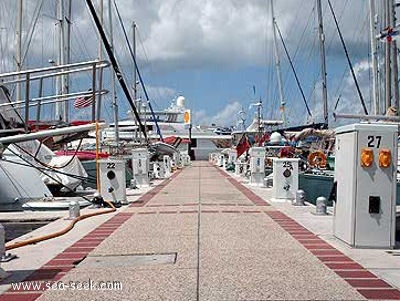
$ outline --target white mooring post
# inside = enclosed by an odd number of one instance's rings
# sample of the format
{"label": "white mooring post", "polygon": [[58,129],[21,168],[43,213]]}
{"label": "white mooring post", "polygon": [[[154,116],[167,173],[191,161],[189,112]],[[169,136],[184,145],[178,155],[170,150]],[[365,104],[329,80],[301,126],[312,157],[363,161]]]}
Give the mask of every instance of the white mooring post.
{"label": "white mooring post", "polygon": [[250,174],[251,172],[250,180],[250,184],[252,185],[259,186],[263,186],[264,184],[265,170],[265,159],[266,151],[264,147],[252,147],[249,152],[250,156]]}
{"label": "white mooring post", "polygon": [[299,158],[273,158],[273,176],[272,199],[273,201],[284,202],[288,200],[294,200],[296,196],[296,192],[298,191],[298,176]]}

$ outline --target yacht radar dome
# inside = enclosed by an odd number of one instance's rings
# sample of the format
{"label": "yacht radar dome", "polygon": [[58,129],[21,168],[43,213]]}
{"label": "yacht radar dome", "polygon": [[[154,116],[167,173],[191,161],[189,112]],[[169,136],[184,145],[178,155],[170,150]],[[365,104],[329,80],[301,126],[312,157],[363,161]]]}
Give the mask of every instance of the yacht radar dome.
{"label": "yacht radar dome", "polygon": [[282,140],[282,136],[281,134],[277,132],[273,132],[270,137],[270,144],[278,145],[280,144]]}
{"label": "yacht radar dome", "polygon": [[185,97],[183,96],[178,96],[176,100],[176,104],[177,106],[182,108],[183,106],[184,108],[185,102]]}

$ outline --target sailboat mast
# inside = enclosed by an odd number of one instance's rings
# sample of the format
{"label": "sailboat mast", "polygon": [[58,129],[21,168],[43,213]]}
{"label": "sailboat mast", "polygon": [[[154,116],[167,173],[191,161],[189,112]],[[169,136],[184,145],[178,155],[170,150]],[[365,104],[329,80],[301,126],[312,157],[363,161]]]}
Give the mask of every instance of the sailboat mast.
{"label": "sailboat mast", "polygon": [[[391,53],[392,57],[391,61],[392,69],[392,88],[393,90],[392,95],[393,101],[391,104],[398,109],[399,107],[399,94],[398,73],[398,66],[397,55],[398,57],[397,43],[395,39],[394,38],[391,42]],[[394,0],[391,0],[389,4],[389,13],[390,21],[389,25],[392,29],[396,26],[395,21],[396,20],[395,15],[395,11],[394,7],[395,3]]]}
{"label": "sailboat mast", "polygon": [[[137,77],[136,66],[136,62],[134,62],[134,66],[133,81],[133,95],[135,102],[137,99]],[[132,43],[133,53],[136,59],[136,24],[133,20],[132,25],[132,29],[133,33],[132,38]]]}
{"label": "sailboat mast", "polygon": [[317,4],[318,24],[318,29],[320,44],[321,66],[322,89],[323,110],[324,122],[325,125],[328,126],[328,110],[327,91],[326,70],[325,47],[325,38],[323,26],[322,11],[321,0],[317,0]]}
{"label": "sailboat mast", "polygon": [[[64,65],[65,63],[64,35],[64,25],[63,27],[64,19],[64,5],[63,0],[58,0],[58,17],[57,15],[58,22],[58,56],[57,65]],[[56,120],[65,120],[64,104],[58,101],[56,104],[55,116]],[[61,95],[65,93],[64,88],[64,81],[65,75],[61,74],[57,79],[57,95]]]}
{"label": "sailboat mast", "polygon": [[[116,146],[118,147],[119,143],[118,120],[118,109],[115,85],[115,75],[113,71],[112,76],[112,89],[111,93],[114,118],[115,142]],[[111,51],[113,52],[114,50],[113,33],[113,29],[112,8],[112,4],[111,0],[108,0],[108,8],[109,30],[109,34]]]}
{"label": "sailboat mast", "polygon": [[[71,42],[71,28],[72,6],[72,0],[67,0],[67,7],[66,11],[67,11],[66,15],[64,17],[65,22],[62,23],[65,24],[66,30],[65,48],[64,50],[65,60],[65,64],[70,64],[71,60],[70,48]],[[65,122],[69,122],[69,101],[64,101],[64,120]],[[66,74],[64,76],[63,87],[65,93],[68,94],[69,92],[69,76],[70,75]]]}
{"label": "sailboat mast", "polygon": [[[16,36],[16,70],[17,72],[21,71],[22,67],[22,46],[21,48],[22,42],[22,28],[23,8],[23,0],[19,0],[18,3],[18,18]],[[21,83],[17,81],[16,88],[16,101],[20,101],[21,99]],[[17,79],[20,79],[20,76],[18,76]]]}
{"label": "sailboat mast", "polygon": [[380,108],[379,103],[381,102],[379,101],[380,95],[379,90],[378,67],[377,51],[376,30],[376,21],[375,4],[375,0],[369,0],[370,20],[370,33],[371,53],[372,69],[373,79],[372,77],[373,83],[373,90],[374,112],[375,115],[379,115]]}
{"label": "sailboat mast", "polygon": [[281,76],[281,72],[280,61],[277,43],[276,31],[275,24],[275,20],[273,4],[273,0],[271,0],[271,15],[272,23],[273,37],[274,49],[275,63],[277,72],[277,76],[278,86],[281,104],[281,110],[283,125],[287,124],[286,123],[285,112],[285,103],[284,99],[282,81]]}
{"label": "sailboat mast", "polygon": [[[99,0],[99,19],[102,26],[104,26],[104,0]],[[100,62],[102,59],[102,43],[100,34],[98,32],[98,58]]]}
{"label": "sailboat mast", "polygon": [[[134,61],[133,80],[133,98],[135,103],[137,103],[137,71],[136,61]],[[132,23],[132,43],[133,53],[136,59],[136,24],[134,20]],[[140,133],[137,129],[135,132],[135,139],[137,142],[138,138],[138,132]],[[140,106],[138,106],[139,110],[139,115],[140,113]],[[135,125],[137,125],[137,121],[135,119]]]}
{"label": "sailboat mast", "polygon": [[[389,41],[386,41],[385,44],[385,110],[389,107],[391,106],[391,70],[390,66],[391,54],[391,49]],[[392,0],[384,0],[384,22],[385,26],[389,27],[390,25],[390,8],[389,10],[390,4],[388,3]]]}
{"label": "sailboat mast", "polygon": [[101,24],[91,0],[85,0],[93,19],[97,29],[100,35],[105,47],[107,53],[114,70],[114,72],[127,99],[127,100],[131,107],[135,116],[138,121],[139,127],[144,135],[144,139],[148,142],[147,134],[145,128],[141,122],[138,112],[129,92],[128,86],[125,81],[123,77],[116,59],[114,54],[111,50],[111,48]]}
{"label": "sailboat mast", "polygon": [[[100,120],[101,115],[102,99],[102,93],[99,93],[98,96],[96,106],[96,120]],[[99,20],[101,25],[104,26],[104,0],[99,0]],[[102,62],[103,56],[102,40],[100,34],[100,32],[98,35],[98,60]],[[100,89],[102,87],[103,75],[103,69],[102,67],[99,71],[99,85]]]}

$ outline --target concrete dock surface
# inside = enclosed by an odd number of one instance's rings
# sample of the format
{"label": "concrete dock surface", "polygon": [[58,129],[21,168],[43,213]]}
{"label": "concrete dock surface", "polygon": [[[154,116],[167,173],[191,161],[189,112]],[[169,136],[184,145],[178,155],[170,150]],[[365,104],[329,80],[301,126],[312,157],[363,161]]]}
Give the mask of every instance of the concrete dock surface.
{"label": "concrete dock surface", "polygon": [[[27,247],[30,251],[18,250],[19,260],[1,265],[6,270],[20,275],[24,271],[24,283],[42,283],[41,287],[19,288],[10,286],[17,278],[11,276],[1,283],[2,293],[0,300],[42,300],[279,300],[400,300],[399,282],[400,277],[399,264],[400,257],[392,256],[384,250],[354,250],[333,239],[329,233],[332,216],[320,217],[311,215],[308,207],[299,208],[286,204],[270,204],[268,198],[268,189],[262,188],[250,189],[228,174],[206,162],[193,162],[192,166],[174,173],[172,177],[141,196],[138,200],[110,215],[97,217],[91,223],[91,228],[79,236],[59,238],[58,249],[47,252],[46,247],[56,243],[50,241]],[[36,261],[32,256],[32,262],[24,265],[18,261],[28,262],[25,257],[36,252],[48,253],[50,257],[44,262]],[[79,283],[90,283],[91,286],[78,289]],[[59,286],[49,287],[44,286],[54,283]]]}

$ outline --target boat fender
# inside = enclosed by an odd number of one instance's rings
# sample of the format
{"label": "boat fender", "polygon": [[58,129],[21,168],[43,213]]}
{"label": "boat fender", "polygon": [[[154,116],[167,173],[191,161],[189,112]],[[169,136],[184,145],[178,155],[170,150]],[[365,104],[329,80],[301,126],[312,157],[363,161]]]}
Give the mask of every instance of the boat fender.
{"label": "boat fender", "polygon": [[317,167],[324,168],[326,167],[327,159],[326,155],[321,151],[317,150],[319,151],[315,151],[309,154],[308,158],[308,162],[311,167]]}

